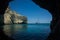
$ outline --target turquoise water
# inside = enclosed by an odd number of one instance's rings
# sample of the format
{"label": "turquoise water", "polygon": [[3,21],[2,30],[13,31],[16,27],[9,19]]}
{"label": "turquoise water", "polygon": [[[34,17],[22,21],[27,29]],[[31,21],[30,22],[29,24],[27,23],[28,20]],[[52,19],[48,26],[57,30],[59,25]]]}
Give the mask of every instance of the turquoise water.
{"label": "turquoise water", "polygon": [[14,38],[16,40],[45,40],[48,36],[50,32],[50,26],[49,28],[50,24],[15,24],[13,25],[4,25],[4,28],[3,29],[5,34],[9,36],[10,37]]}

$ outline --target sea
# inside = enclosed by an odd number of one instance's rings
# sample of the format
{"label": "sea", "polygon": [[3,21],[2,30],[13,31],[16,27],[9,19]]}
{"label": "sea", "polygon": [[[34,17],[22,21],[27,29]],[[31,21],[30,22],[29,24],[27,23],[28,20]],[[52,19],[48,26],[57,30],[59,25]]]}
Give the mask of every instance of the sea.
{"label": "sea", "polygon": [[4,33],[10,37],[16,40],[46,40],[48,38],[50,31],[50,23],[42,23],[38,24],[18,24],[8,25],[4,25],[3,28]]}

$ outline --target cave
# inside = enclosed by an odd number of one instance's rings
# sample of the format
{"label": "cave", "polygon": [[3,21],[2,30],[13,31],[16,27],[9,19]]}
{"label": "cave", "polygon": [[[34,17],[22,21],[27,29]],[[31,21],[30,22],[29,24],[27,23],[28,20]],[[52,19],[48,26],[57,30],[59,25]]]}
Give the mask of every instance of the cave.
{"label": "cave", "polygon": [[48,40],[60,40],[60,1],[58,0],[32,0],[33,2],[42,8],[43,8],[49,11],[52,16],[52,19],[50,25],[51,32],[47,39]]}
{"label": "cave", "polygon": [[[35,2],[36,4],[49,11],[51,14],[52,15],[52,20],[50,25],[51,32],[50,35],[48,37],[47,40],[60,40],[60,14],[59,14],[60,13],[60,6],[59,5],[60,5],[60,0],[33,0],[33,2]],[[3,17],[4,13],[8,6],[9,5],[9,3],[11,0],[2,0],[0,1],[0,18],[2,19],[0,20],[0,24],[4,24],[4,22],[1,22],[2,21],[4,20],[4,17]],[[1,27],[0,27],[0,35],[1,35],[1,37],[3,37],[2,40],[3,38],[6,37],[5,39],[8,37],[3,33],[3,31],[1,30]],[[4,35],[2,36],[2,35]],[[3,37],[3,36],[5,36]],[[9,40],[9,39],[8,39]]]}

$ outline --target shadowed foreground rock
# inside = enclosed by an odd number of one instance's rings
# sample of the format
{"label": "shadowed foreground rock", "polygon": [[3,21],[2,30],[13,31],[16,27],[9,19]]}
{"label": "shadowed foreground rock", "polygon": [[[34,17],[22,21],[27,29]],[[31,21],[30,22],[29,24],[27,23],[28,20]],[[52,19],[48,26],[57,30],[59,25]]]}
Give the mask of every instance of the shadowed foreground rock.
{"label": "shadowed foreground rock", "polygon": [[4,16],[5,10],[6,10],[8,6],[10,1],[13,1],[11,0],[0,0],[0,24],[4,24]]}
{"label": "shadowed foreground rock", "polygon": [[6,35],[5,34],[3,30],[3,27],[2,27],[4,23],[4,16],[5,10],[6,10],[8,6],[10,1],[13,1],[11,0],[0,0],[0,40],[14,40]]}
{"label": "shadowed foreground rock", "polygon": [[60,0],[33,0],[33,2],[34,2],[42,8],[46,9],[47,10],[51,13],[52,17],[51,26],[50,24],[51,31],[50,36],[49,34],[48,40],[60,40]]}

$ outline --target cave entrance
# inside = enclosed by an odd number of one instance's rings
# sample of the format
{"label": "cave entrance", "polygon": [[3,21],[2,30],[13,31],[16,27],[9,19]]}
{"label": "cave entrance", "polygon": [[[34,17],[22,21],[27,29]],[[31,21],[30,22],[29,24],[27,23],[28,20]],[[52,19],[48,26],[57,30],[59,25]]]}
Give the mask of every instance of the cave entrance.
{"label": "cave entrance", "polygon": [[[26,16],[28,18],[28,24],[14,24],[14,25],[4,25],[3,27],[4,27],[4,30],[6,35],[7,34],[9,36],[17,40],[18,39],[19,40],[21,39],[21,40],[26,40],[27,38],[28,40],[45,40],[48,37],[50,31],[50,27],[49,26],[50,26],[50,22],[52,20],[52,17],[47,10],[41,8],[32,2],[32,0],[15,0],[13,2],[10,3],[9,7],[11,11],[9,12],[14,11],[20,15],[22,16],[23,15]],[[39,22],[37,25],[36,22]],[[7,29],[7,28],[9,28]],[[13,19],[13,18],[12,19]],[[7,31],[8,30],[8,31]],[[8,32],[8,33],[7,33]]]}

